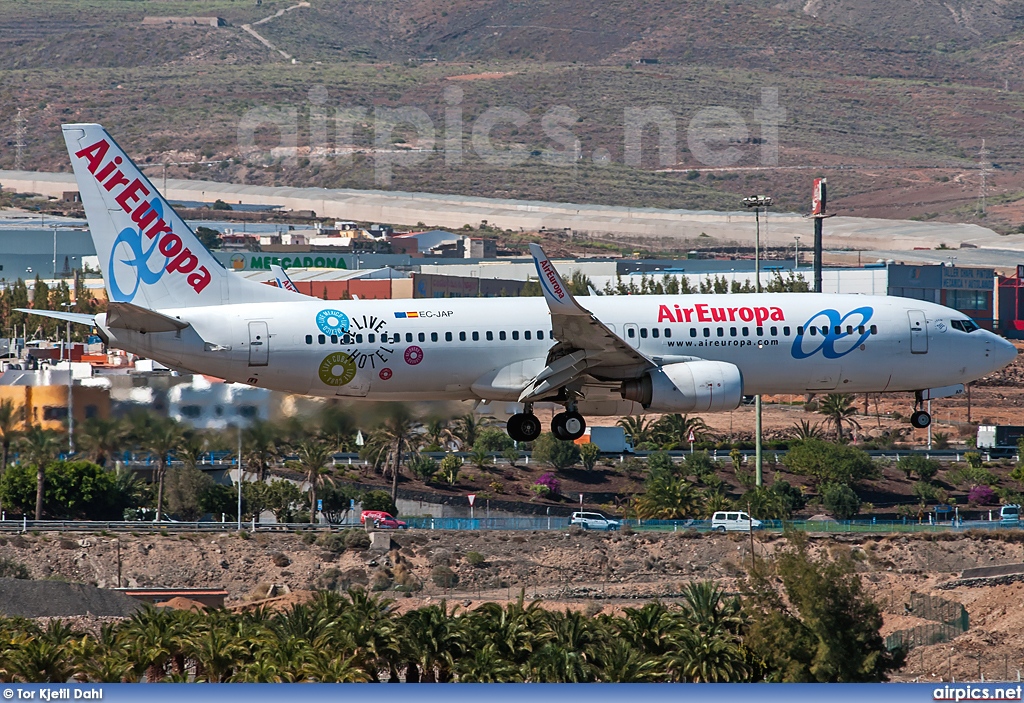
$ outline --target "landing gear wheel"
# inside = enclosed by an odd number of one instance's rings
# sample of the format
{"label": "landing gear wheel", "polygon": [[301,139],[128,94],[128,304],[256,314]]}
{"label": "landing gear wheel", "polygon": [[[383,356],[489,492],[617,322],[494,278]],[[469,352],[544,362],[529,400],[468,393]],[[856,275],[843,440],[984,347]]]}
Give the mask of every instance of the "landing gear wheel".
{"label": "landing gear wheel", "polygon": [[556,438],[565,441],[573,441],[582,437],[585,432],[586,426],[585,420],[579,413],[573,412],[565,412],[555,415],[552,420],[551,427],[552,432]]}
{"label": "landing gear wheel", "polygon": [[931,420],[930,414],[922,410],[918,410],[913,413],[910,420],[913,427],[920,429],[924,429],[930,426]]}
{"label": "landing gear wheel", "polygon": [[507,423],[507,432],[512,439],[518,442],[529,442],[537,439],[541,432],[541,424],[533,413],[518,413],[510,417]]}

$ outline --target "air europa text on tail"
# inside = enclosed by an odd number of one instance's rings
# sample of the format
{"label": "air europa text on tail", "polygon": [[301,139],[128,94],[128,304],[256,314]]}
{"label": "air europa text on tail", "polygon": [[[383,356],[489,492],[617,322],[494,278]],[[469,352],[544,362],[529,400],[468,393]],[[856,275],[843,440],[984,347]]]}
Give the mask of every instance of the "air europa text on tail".
{"label": "air europa text on tail", "polygon": [[139,178],[135,178],[130,181],[118,167],[125,160],[120,156],[115,156],[103,165],[111,144],[105,138],[76,152],[75,156],[86,160],[90,172],[109,193],[117,192],[114,199],[117,203],[147,237],[151,239],[158,237],[158,249],[167,259],[165,269],[168,273],[185,275],[187,284],[198,294],[211,282],[211,274],[207,268],[199,264],[199,258],[182,241],[181,237],[174,233],[150,201],[143,199],[151,193]]}

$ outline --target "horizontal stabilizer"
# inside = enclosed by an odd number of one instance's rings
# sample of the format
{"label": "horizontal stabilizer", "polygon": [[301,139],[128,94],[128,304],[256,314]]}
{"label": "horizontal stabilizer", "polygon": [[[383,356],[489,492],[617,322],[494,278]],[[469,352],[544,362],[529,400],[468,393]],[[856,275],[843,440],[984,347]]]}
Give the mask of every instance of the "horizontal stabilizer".
{"label": "horizontal stabilizer", "polygon": [[113,302],[108,304],[106,326],[112,329],[125,329],[145,333],[165,332],[182,330],[190,326],[188,322],[128,303],[119,303]]}
{"label": "horizontal stabilizer", "polygon": [[94,315],[57,311],[29,309],[15,309],[19,312],[36,315],[66,321],[92,326],[96,324]]}

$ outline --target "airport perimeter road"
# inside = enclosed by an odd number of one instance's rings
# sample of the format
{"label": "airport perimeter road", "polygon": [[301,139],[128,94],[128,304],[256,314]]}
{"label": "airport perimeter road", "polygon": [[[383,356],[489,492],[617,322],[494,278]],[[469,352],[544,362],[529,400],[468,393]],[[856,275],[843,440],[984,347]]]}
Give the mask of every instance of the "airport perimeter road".
{"label": "airport perimeter road", "polygon": [[[211,202],[220,199],[230,204],[274,205],[295,210],[312,210],[317,216],[413,226],[420,222],[451,228],[487,223],[504,229],[535,231],[569,229],[579,232],[655,240],[689,240],[706,234],[720,244],[731,243],[754,245],[755,225],[750,213],[676,210],[482,198],[478,197],[387,191],[253,186],[190,180],[168,179],[166,197],[170,200]],[[1024,251],[1024,234],[1003,236],[978,225],[871,218],[835,217],[828,221],[828,249],[888,250],[934,249],[942,244],[955,250],[965,243],[973,247]],[[0,181],[5,189],[57,197],[76,188],[73,174],[20,171],[0,171]],[[767,223],[762,232],[762,246],[782,245],[790,247],[796,235],[807,236],[809,220],[796,213],[767,213]]]}

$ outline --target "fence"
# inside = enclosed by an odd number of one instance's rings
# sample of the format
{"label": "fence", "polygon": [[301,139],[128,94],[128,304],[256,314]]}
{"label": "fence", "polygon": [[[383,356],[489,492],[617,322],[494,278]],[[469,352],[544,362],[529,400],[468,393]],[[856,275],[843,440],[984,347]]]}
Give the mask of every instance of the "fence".
{"label": "fence", "polygon": [[[874,534],[964,532],[974,530],[1024,529],[1024,522],[966,521],[957,524],[945,523],[932,524],[909,521],[763,521],[757,531],[780,533],[788,530],[832,534],[855,533]],[[225,531],[238,529],[236,521],[216,522],[79,521],[9,519],[0,521],[0,532],[47,531]],[[401,517],[409,528],[437,530],[511,530],[515,531],[564,530],[570,526],[570,518],[552,515],[532,517],[490,517],[468,518],[444,517]],[[706,533],[711,531],[711,520],[621,520],[622,526],[635,531],[686,532]],[[358,523],[333,524],[323,523],[258,523],[248,520],[241,523],[243,529],[256,531],[327,530],[348,527],[363,527]]]}
{"label": "fence", "polygon": [[969,627],[969,615],[963,604],[938,597],[917,593],[911,593],[909,600],[904,607],[904,614],[932,621],[931,623],[897,631],[886,637],[886,647],[891,650],[901,646],[908,651],[914,647],[925,646],[948,641],[967,631]]}

